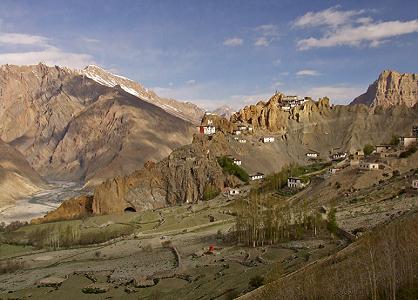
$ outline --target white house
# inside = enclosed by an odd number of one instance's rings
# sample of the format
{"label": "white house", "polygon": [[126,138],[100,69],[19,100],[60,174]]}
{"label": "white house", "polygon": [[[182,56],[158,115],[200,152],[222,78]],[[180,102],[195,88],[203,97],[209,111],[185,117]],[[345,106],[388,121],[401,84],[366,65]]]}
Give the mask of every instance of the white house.
{"label": "white house", "polygon": [[345,152],[341,152],[337,153],[334,153],[331,158],[333,159],[331,160],[336,160],[345,159],[347,157],[347,153]]}
{"label": "white house", "polygon": [[264,178],[264,174],[259,172],[258,173],[250,175],[250,179],[253,181],[255,180],[259,180]]}
{"label": "white house", "polygon": [[239,125],[238,128],[238,130],[243,131],[247,130],[247,126],[243,125]]}
{"label": "white house", "polygon": [[406,148],[414,145],[417,144],[418,138],[414,137],[401,137],[400,140],[402,146]]}
{"label": "white house", "polygon": [[290,188],[302,188],[307,185],[306,184],[302,182],[302,179],[298,177],[289,177],[287,181],[287,186]]}
{"label": "white house", "polygon": [[250,124],[247,128],[248,131],[252,132],[253,130],[253,128]]}
{"label": "white house", "polygon": [[200,126],[199,128],[199,132],[206,135],[210,135],[214,134],[216,130],[215,126],[209,125],[205,126]]}
{"label": "white house", "polygon": [[238,142],[241,143],[245,143],[248,142],[244,139],[239,139]]}
{"label": "white house", "polygon": [[239,195],[240,194],[240,190],[238,189],[230,189],[229,191],[229,195],[236,196],[234,195]]}
{"label": "white house", "polygon": [[235,135],[241,135],[242,131],[240,130],[234,130],[233,133]]}
{"label": "white house", "polygon": [[340,169],[338,168],[330,168],[328,171],[328,173],[333,174],[337,173]]}
{"label": "white house", "polygon": [[242,162],[241,160],[237,159],[234,158],[233,161],[233,163],[239,166],[241,166]]}
{"label": "white house", "polygon": [[413,189],[417,189],[418,191],[418,179],[414,179],[412,182],[412,187]]}
{"label": "white house", "polygon": [[362,170],[379,170],[380,164],[378,163],[365,162],[361,162],[359,165],[359,168]]}
{"label": "white house", "polygon": [[264,137],[260,140],[264,143],[273,143],[275,140],[275,138],[273,137]]}
{"label": "white house", "polygon": [[306,156],[309,158],[314,159],[318,158],[319,154],[320,153],[312,151],[307,153],[306,152]]}

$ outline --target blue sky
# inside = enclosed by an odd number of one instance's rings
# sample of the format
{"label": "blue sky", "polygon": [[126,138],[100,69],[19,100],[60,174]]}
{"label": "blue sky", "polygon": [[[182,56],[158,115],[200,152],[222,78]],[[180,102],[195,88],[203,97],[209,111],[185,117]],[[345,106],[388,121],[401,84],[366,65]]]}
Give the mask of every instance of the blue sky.
{"label": "blue sky", "polygon": [[1,0],[0,5],[0,64],[34,64],[41,61],[51,65],[61,65],[80,68],[88,64],[97,64],[116,73],[140,82],[161,95],[195,102],[209,109],[225,103],[237,108],[243,105],[267,98],[277,90],[287,93],[314,97],[329,96],[334,103],[347,103],[366,89],[383,69],[393,69],[402,72],[418,72],[418,1],[302,1],[292,0],[276,1],[264,0],[179,1],[175,0],[159,1],[109,1],[25,1]]}

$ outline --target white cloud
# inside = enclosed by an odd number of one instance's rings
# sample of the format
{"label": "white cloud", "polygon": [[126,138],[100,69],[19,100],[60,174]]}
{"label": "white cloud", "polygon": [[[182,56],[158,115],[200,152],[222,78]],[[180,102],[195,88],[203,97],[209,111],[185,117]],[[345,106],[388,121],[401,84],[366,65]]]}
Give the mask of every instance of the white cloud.
{"label": "white cloud", "polygon": [[186,82],[187,85],[192,85],[196,83],[196,80],[192,79],[187,81]]}
{"label": "white cloud", "polygon": [[259,35],[256,39],[254,43],[255,46],[260,47],[266,47],[270,45],[270,43],[278,39],[280,34],[278,26],[274,24],[265,24],[256,27],[255,30],[258,34]]}
{"label": "white cloud", "polygon": [[301,70],[297,72],[296,73],[297,76],[317,76],[321,74],[318,71],[309,69],[304,69],[306,70]]}
{"label": "white cloud", "polygon": [[243,39],[235,37],[227,39],[223,42],[223,45],[233,47],[241,46],[243,43]]}
{"label": "white cloud", "polygon": [[379,45],[388,38],[411,33],[418,32],[418,20],[406,21],[408,22],[397,21],[393,21],[370,24],[363,25],[356,27],[352,27],[350,26],[341,28],[320,38],[309,38],[298,41],[297,45],[299,50],[306,50],[312,48],[329,47],[346,45],[351,46],[360,46],[364,43],[370,46],[375,47]]}
{"label": "white cloud", "polygon": [[0,64],[4,64],[27,65],[36,64],[42,62],[48,65],[55,65],[71,67],[76,68],[82,68],[89,64],[93,64],[94,60],[92,56],[85,54],[66,52],[60,49],[53,47],[49,47],[45,49],[38,51],[19,52],[7,53],[0,53]]}
{"label": "white cloud", "polygon": [[38,45],[42,46],[47,44],[48,39],[47,38],[42,36],[25,34],[17,33],[4,33],[0,32],[0,44],[19,45]]}
{"label": "white cloud", "polygon": [[257,38],[254,44],[255,46],[260,47],[265,47],[269,46],[270,42],[266,37],[260,37],[258,38]]}
{"label": "white cloud", "polygon": [[25,46],[24,50],[20,51],[4,53],[0,53],[0,64],[5,64],[28,65],[35,64],[42,62],[48,65],[56,65],[77,68],[81,68],[89,64],[95,63],[91,55],[80,53],[76,53],[65,51],[53,45],[51,40],[46,37],[21,33],[8,33],[0,32],[0,45],[10,45]]}
{"label": "white cloud", "polygon": [[338,10],[338,6],[336,7],[332,7],[322,11],[318,12],[309,12],[302,16],[296,19],[293,24],[294,27],[302,27],[300,28],[320,26],[326,25],[332,27],[336,27],[343,24],[347,23],[352,17],[362,14],[366,11],[362,10],[352,10],[344,11]]}
{"label": "white cloud", "polygon": [[337,9],[337,7],[333,7],[326,10],[314,13],[310,12],[296,19],[293,23],[294,27],[308,27],[322,26],[326,29],[324,33],[321,37],[311,37],[299,40],[296,47],[300,50],[307,50],[313,48],[318,48],[340,46],[348,46],[357,47],[362,46],[377,47],[384,43],[388,42],[388,39],[398,36],[418,32],[418,19],[407,21],[390,21],[378,22],[367,16],[359,16],[367,12],[363,10],[354,11],[356,10],[342,11]]}

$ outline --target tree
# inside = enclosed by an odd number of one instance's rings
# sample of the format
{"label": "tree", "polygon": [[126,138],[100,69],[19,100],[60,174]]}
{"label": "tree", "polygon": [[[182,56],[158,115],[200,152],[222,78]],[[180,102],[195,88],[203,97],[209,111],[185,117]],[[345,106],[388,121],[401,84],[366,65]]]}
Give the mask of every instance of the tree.
{"label": "tree", "polygon": [[375,149],[375,147],[374,146],[370,144],[366,144],[363,149],[364,155],[367,155],[365,156],[372,154]]}
{"label": "tree", "polygon": [[336,217],[336,209],[332,207],[328,215],[328,220],[327,229],[333,234],[335,234],[337,230],[338,227]]}
{"label": "tree", "polygon": [[390,145],[394,146],[398,146],[400,142],[399,136],[395,135],[393,135],[390,142]]}

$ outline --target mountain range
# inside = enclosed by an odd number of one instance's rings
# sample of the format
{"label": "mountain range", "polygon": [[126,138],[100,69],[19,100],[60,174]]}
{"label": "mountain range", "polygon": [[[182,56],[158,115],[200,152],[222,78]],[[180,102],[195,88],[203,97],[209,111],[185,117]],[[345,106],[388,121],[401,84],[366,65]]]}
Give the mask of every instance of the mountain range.
{"label": "mountain range", "polygon": [[[394,71],[384,71],[366,93],[358,97],[349,106],[331,105],[328,98],[307,102],[287,112],[279,108],[284,94],[274,94],[269,101],[246,106],[234,113],[230,107],[221,107],[213,114],[204,114],[204,110],[193,104],[160,97],[140,84],[121,76],[113,74],[97,66],[89,66],[82,70],[54,67],[39,64],[31,66],[4,65],[0,67],[0,135],[3,153],[16,153],[8,158],[20,167],[11,170],[3,167],[12,163],[3,163],[2,168],[2,186],[4,192],[24,181],[26,188],[15,195],[4,193],[9,200],[40,190],[45,182],[42,178],[58,180],[78,181],[94,189],[92,208],[98,214],[123,211],[127,206],[139,210],[186,202],[195,202],[201,199],[209,187],[221,188],[235,185],[236,179],[224,175],[215,158],[224,155],[232,155],[243,160],[245,169],[249,172],[271,173],[292,162],[306,163],[306,151],[316,151],[322,156],[328,156],[330,149],[352,152],[369,143],[385,143],[395,134],[407,135],[418,118],[417,105],[418,79],[416,74],[401,74]],[[274,135],[278,142],[273,145],[263,145],[255,138],[249,138],[245,145],[229,139],[240,124],[253,125],[255,137]],[[195,134],[197,121],[206,124],[210,117],[218,132],[210,142]]]}

